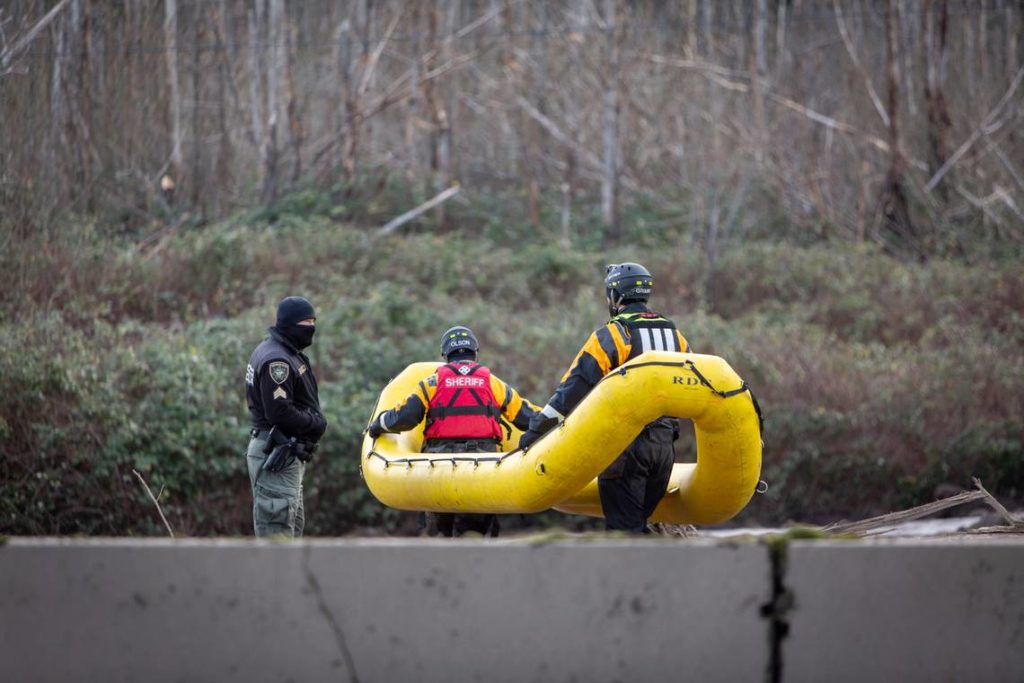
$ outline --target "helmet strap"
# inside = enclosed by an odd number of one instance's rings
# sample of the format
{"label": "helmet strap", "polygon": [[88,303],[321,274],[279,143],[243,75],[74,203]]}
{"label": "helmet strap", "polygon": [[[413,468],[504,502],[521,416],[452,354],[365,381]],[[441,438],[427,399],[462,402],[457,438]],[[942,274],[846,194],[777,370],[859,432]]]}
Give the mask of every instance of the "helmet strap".
{"label": "helmet strap", "polygon": [[616,299],[616,294],[614,290],[610,290],[606,298],[608,303],[608,309],[610,317],[614,317],[620,312],[622,298],[621,296]]}

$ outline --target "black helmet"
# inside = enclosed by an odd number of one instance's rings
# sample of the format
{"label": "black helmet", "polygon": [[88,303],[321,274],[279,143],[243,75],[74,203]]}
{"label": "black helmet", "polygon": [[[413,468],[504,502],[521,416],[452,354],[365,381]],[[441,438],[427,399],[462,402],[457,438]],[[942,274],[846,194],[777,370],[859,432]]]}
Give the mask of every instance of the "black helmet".
{"label": "black helmet", "polygon": [[479,343],[472,330],[464,326],[454,326],[449,329],[442,335],[440,347],[442,357],[448,360],[451,355],[459,351],[468,350],[475,356],[479,349]]}
{"label": "black helmet", "polygon": [[637,263],[628,262],[619,264],[611,264],[607,266],[604,282],[607,298],[616,306],[624,302],[635,301],[648,302],[654,284],[653,277],[645,267]]}

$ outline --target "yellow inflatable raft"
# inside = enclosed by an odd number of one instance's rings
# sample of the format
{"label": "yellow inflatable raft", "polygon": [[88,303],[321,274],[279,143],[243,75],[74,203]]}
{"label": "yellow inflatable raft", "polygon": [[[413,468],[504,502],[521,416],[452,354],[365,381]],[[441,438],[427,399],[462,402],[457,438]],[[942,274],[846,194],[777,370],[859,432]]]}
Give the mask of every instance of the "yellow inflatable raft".
{"label": "yellow inflatable raft", "polygon": [[[650,521],[680,524],[716,524],[730,519],[747,505],[759,481],[762,447],[758,408],[745,384],[723,359],[710,355],[649,352],[612,371],[596,386],[559,427],[546,434],[525,451],[515,449],[520,435],[514,428],[499,454],[421,454],[422,428],[399,434],[385,434],[375,440],[366,435],[362,448],[362,473],[370,490],[383,504],[400,509],[444,512],[533,513],[552,508],[569,513],[602,516],[596,478],[650,422],[663,415],[693,420],[697,446],[696,464],[675,464],[668,491]],[[384,388],[371,418],[415,392],[417,383],[434,370],[439,363],[413,363]]]}

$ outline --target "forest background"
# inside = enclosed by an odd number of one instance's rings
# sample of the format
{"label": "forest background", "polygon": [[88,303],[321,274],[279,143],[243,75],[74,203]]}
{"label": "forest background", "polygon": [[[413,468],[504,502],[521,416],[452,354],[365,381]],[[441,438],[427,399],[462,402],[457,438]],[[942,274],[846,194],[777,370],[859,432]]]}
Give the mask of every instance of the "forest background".
{"label": "forest background", "polygon": [[[285,294],[309,296],[320,314],[312,355],[330,428],[306,479],[307,534],[406,533],[411,518],[375,503],[359,477],[359,440],[380,387],[407,363],[435,358],[438,335],[451,323],[469,324],[482,340],[482,359],[534,401],[543,403],[587,334],[606,317],[600,283],[605,263],[636,259],[655,273],[654,307],[676,320],[696,351],[723,355],[752,386],[766,412],[764,477],[771,487],[739,516],[740,523],[849,519],[931,500],[942,486],[969,487],[972,475],[1010,503],[1024,500],[1024,87],[1024,7],[1014,0],[680,0],[451,0],[8,0],[0,12],[0,534],[163,534],[162,525],[133,471],[145,477],[178,534],[251,534],[251,502],[243,457],[248,428],[243,381],[246,361]],[[589,521],[547,512],[526,522],[587,528]],[[677,443],[679,460],[693,460],[692,436]],[[394,220],[433,199],[430,209]]]}

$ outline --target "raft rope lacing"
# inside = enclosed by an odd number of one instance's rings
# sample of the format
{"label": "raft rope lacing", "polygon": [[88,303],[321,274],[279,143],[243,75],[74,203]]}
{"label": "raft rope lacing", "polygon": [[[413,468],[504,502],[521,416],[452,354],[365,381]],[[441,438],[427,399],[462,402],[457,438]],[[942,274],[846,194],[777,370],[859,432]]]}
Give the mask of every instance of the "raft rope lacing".
{"label": "raft rope lacing", "polygon": [[[695,375],[702,385],[706,386],[713,394],[723,398],[729,398],[746,392],[750,393],[759,422],[759,430],[763,432],[763,420],[760,406],[746,382],[741,380],[741,387],[728,391],[722,391],[714,387],[691,360],[680,362],[672,362],[654,361],[621,367],[609,373],[599,381],[599,385],[613,376],[624,376],[631,370],[649,366],[672,367],[686,367]],[[372,446],[367,456],[368,460],[375,457],[383,461],[386,469],[393,465],[405,465],[410,469],[414,463],[427,462],[431,468],[437,463],[451,463],[453,468],[457,468],[459,462],[472,463],[475,469],[483,462],[494,462],[497,467],[507,459],[517,454],[525,455],[526,451],[518,448],[498,456],[471,457],[467,456],[432,457],[410,457],[390,459],[374,450]],[[378,414],[380,396],[372,414]],[[559,426],[564,426],[564,420]]]}

